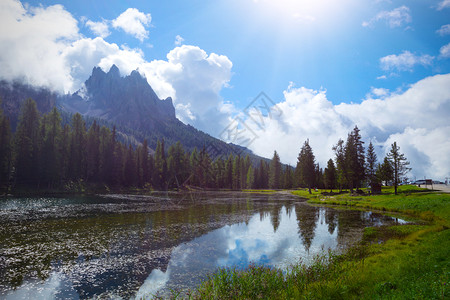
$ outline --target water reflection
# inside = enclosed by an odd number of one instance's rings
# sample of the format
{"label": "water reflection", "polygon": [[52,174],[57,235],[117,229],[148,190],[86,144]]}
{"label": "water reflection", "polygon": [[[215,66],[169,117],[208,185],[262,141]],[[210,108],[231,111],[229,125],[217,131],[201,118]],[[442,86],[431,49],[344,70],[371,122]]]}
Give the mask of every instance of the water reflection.
{"label": "water reflection", "polygon": [[[153,270],[137,293],[137,297],[168,296],[171,289],[192,288],[205,279],[207,274],[218,267],[228,267],[245,268],[251,263],[262,264],[284,269],[301,259],[302,263],[309,263],[315,255],[327,249],[338,250],[347,246],[355,239],[353,230],[345,230],[339,235],[339,220],[338,216],[342,216],[341,220],[345,222],[349,220],[358,221],[352,229],[363,224],[369,225],[385,223],[393,220],[389,217],[353,211],[340,212],[327,208],[318,208],[303,204],[274,207],[270,213],[256,214],[246,223],[233,224],[210,232],[190,242],[180,245],[173,250],[168,267],[164,272],[158,269]],[[364,227],[359,227],[360,234]]]}
{"label": "water reflection", "polygon": [[325,249],[342,249],[359,240],[364,227],[395,222],[392,218],[366,212],[350,211],[338,211],[328,208],[319,208],[310,206],[289,195],[251,195],[239,193],[201,193],[191,197],[194,201],[178,201],[178,195],[172,195],[176,205],[172,205],[158,196],[101,197],[68,199],[15,199],[0,204],[0,298],[21,299],[36,295],[40,298],[54,299],[65,298],[120,297],[125,299],[158,294],[165,295],[171,289],[186,289],[195,287],[209,273],[218,267],[245,267],[252,262],[284,268],[301,258],[306,263],[317,253]]}

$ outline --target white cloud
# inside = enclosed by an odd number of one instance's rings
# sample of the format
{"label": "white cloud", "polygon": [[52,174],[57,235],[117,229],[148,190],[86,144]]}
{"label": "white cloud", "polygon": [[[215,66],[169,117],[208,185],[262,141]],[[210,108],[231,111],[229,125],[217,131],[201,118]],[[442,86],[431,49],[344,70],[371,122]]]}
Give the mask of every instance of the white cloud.
{"label": "white cloud", "polygon": [[391,28],[400,27],[408,23],[412,23],[412,18],[410,14],[410,9],[406,6],[403,6],[396,8],[391,11],[382,11],[378,13],[375,17],[368,21],[364,21],[361,25],[365,27],[372,26],[376,22],[381,21],[385,21]]}
{"label": "white cloud", "polygon": [[373,97],[377,97],[384,98],[390,94],[390,93],[389,89],[381,88],[377,88],[371,87],[371,91],[366,96],[367,99],[372,99]]}
{"label": "white cloud", "polygon": [[445,45],[440,48],[440,57],[443,58],[449,58],[450,56],[450,43],[449,43]]}
{"label": "white cloud", "polygon": [[148,38],[149,32],[145,29],[151,24],[151,15],[142,13],[138,9],[134,8],[128,8],[128,9],[111,22],[114,28],[120,28],[125,32],[135,37],[141,41]]}
{"label": "white cloud", "polygon": [[[284,101],[276,105],[283,112],[279,117],[265,118],[263,129],[249,120],[245,123],[259,136],[249,147],[256,153],[268,157],[272,156],[274,149],[278,152],[282,161],[295,166],[298,153],[303,142],[309,138],[317,160],[323,168],[328,159],[334,157],[332,146],[336,144],[339,138],[346,139],[348,134],[357,124],[366,143],[371,139],[376,146],[379,160],[383,159],[392,142],[396,141],[405,155],[410,161],[413,169],[410,175],[420,177],[426,176],[442,179],[450,174],[450,166],[448,153],[450,153],[450,125],[447,118],[450,113],[450,74],[427,77],[411,86],[408,90],[398,93],[390,93],[386,90],[372,89],[371,97],[358,104],[344,104],[334,105],[328,100],[324,91],[316,91],[302,87],[296,89],[291,85],[284,93]],[[381,98],[372,98],[377,92]]]}
{"label": "white cloud", "polygon": [[184,41],[184,37],[183,39],[180,35],[178,35],[175,37],[175,42],[173,43],[177,46],[181,46]]}
{"label": "white cloud", "polygon": [[205,51],[196,46],[184,45],[175,48],[167,54],[167,61],[160,60],[156,60],[143,64],[139,69],[146,74],[147,79],[160,97],[173,96],[177,110],[177,116],[183,121],[195,126],[200,129],[216,135],[224,126],[228,119],[228,115],[225,111],[223,100],[219,94],[222,88],[226,87],[231,77],[232,62],[225,56],[212,53],[208,55]]}
{"label": "white cloud", "polygon": [[80,39],[67,46],[62,53],[62,56],[66,63],[66,64],[70,65],[70,72],[72,79],[73,77],[71,88],[72,92],[80,88],[82,84],[90,75],[94,66],[99,66],[106,71],[114,64],[118,66],[123,75],[127,75],[133,70],[137,69],[140,65],[144,63],[143,54],[141,50],[137,49],[130,49],[123,46],[119,47],[117,44],[105,42],[102,38],[98,37],[94,39],[86,38]]}
{"label": "white cloud", "polygon": [[437,9],[439,10],[443,10],[442,9],[450,7],[450,0],[442,0],[438,5]]}
{"label": "white cloud", "polygon": [[442,25],[441,28],[436,31],[438,34],[442,36],[450,34],[450,24],[445,24],[447,25]]}
{"label": "white cloud", "polygon": [[72,78],[70,74],[70,67],[65,61],[61,54],[68,45],[79,37],[77,22],[61,5],[57,5],[46,7],[32,7],[25,9],[20,2],[10,0],[0,1],[0,78],[5,79],[20,78],[31,84],[50,87],[60,91],[64,91],[70,88],[72,83]]}
{"label": "white cloud", "polygon": [[90,20],[87,20],[85,24],[93,33],[100,37],[105,38],[110,35],[109,27],[108,26],[108,22],[105,20],[101,22],[94,22]]}
{"label": "white cloud", "polygon": [[404,51],[398,55],[393,54],[380,58],[381,68],[386,71],[411,71],[415,65],[420,65],[427,66],[432,64],[434,57],[429,55],[416,55],[408,51]]}

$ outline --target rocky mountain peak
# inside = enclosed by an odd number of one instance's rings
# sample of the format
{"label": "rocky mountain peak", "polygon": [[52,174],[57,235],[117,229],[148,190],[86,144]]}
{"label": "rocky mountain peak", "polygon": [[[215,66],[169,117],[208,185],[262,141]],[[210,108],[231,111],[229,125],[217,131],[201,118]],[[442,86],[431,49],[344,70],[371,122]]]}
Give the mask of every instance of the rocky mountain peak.
{"label": "rocky mountain peak", "polygon": [[120,77],[120,72],[118,67],[114,64],[113,64],[110,69],[108,73],[108,75],[109,75],[113,77]]}
{"label": "rocky mountain peak", "polygon": [[[102,118],[112,122],[133,128],[148,124],[150,128],[154,120],[162,120],[175,119],[175,110],[171,98],[166,100],[160,100],[145,78],[137,71],[133,71],[129,76],[121,77],[119,68],[113,64],[107,74],[100,67],[94,67],[91,75],[85,83],[85,87],[83,91],[78,91],[69,97],[65,97],[61,102],[61,106],[66,110],[73,112],[78,112],[84,115]],[[87,95],[89,102],[79,96],[81,93]]]}

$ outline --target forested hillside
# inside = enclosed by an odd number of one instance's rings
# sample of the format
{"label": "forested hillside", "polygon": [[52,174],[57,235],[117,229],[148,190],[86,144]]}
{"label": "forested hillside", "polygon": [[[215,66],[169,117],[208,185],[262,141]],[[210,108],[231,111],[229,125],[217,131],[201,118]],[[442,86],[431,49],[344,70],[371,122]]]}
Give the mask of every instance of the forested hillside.
{"label": "forested hillside", "polygon": [[371,142],[366,153],[359,131],[356,126],[348,136],[347,141],[339,140],[334,148],[336,165],[331,158],[324,171],[316,161],[308,139],[300,150],[295,171],[290,167],[283,166],[276,151],[269,163],[262,159],[253,163],[249,155],[218,155],[212,158],[205,146],[188,152],[180,141],[167,147],[164,139],[158,140],[152,156],[146,139],[136,146],[119,141],[115,127],[111,130],[105,126],[101,126],[94,120],[88,129],[84,119],[79,113],[74,114],[69,124],[63,122],[60,113],[55,107],[48,113],[41,116],[34,101],[29,99],[23,104],[16,131],[12,132],[9,119],[0,109],[0,187],[5,193],[11,188],[52,189],[72,191],[80,191],[86,187],[117,188],[150,188],[158,190],[164,190],[189,187],[221,189],[270,188],[274,189],[298,187],[335,189],[354,188],[358,189],[365,185],[379,185],[381,181],[392,181],[396,188],[408,170],[408,163],[395,142],[382,164],[378,164]]}
{"label": "forested hillside", "polygon": [[[14,188],[52,189],[75,190],[90,186],[118,188],[143,187],[164,190],[189,186],[205,188],[224,188],[231,189],[254,188],[265,188],[269,185],[269,164],[261,159],[258,164],[252,164],[250,157],[230,154],[211,158],[205,147],[187,152],[181,142],[167,146],[164,139],[158,140],[154,154],[150,155],[147,140],[135,147],[118,141],[116,128],[111,129],[101,126],[94,120],[88,129],[82,115],[76,113],[72,118],[70,124],[64,124],[58,110],[54,108],[48,113],[41,116],[33,99],[28,99],[23,105],[15,134],[11,130],[8,117],[1,113],[0,121],[1,139],[0,159],[1,163],[0,185],[4,191],[10,186]],[[274,188],[289,188],[292,184],[292,170],[286,167],[281,174],[282,167],[279,158],[276,164],[277,172],[276,184],[270,184]],[[282,180],[285,175],[288,179]]]}

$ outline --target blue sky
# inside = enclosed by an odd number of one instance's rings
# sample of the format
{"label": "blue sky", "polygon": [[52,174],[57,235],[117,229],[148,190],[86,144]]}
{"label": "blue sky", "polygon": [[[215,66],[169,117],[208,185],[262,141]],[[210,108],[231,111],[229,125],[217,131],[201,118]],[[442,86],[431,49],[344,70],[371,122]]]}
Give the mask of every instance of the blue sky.
{"label": "blue sky", "polygon": [[[433,62],[425,65],[417,64],[406,70],[389,72],[381,68],[380,59],[385,56],[409,51],[417,56],[426,55],[438,57],[440,48],[450,42],[450,35],[441,35],[435,32],[443,25],[450,23],[450,9],[436,10],[441,1],[356,1],[234,0],[212,1],[195,0],[191,1],[26,1],[34,6],[61,4],[78,20],[85,18],[94,21],[113,20],[130,7],[151,15],[151,24],[148,28],[148,39],[141,41],[119,30],[111,30],[111,34],[104,40],[133,48],[139,48],[144,52],[146,60],[163,59],[174,46],[175,37],[179,34],[184,40],[184,44],[199,46],[203,50],[227,56],[234,63],[229,87],[221,91],[222,98],[244,108],[261,90],[276,101],[282,100],[282,92],[291,82],[317,90],[326,89],[329,100],[337,104],[341,102],[360,102],[373,87],[391,89],[403,88],[429,75],[450,72],[450,60],[435,58]],[[389,12],[406,5],[410,19],[398,18],[398,25],[389,25],[389,18],[374,20],[381,11]],[[86,26],[80,26],[80,32],[88,37],[96,37]],[[318,7],[308,7],[309,3],[319,2]],[[363,26],[362,22],[371,22],[370,26]],[[389,77],[385,79],[376,79],[383,75]]]}
{"label": "blue sky", "polygon": [[[0,78],[8,80],[21,79],[37,86],[46,86],[63,93],[74,92],[82,87],[95,65],[107,71],[115,63],[124,76],[136,69],[145,76],[160,98],[173,97],[178,118],[214,136],[237,143],[243,140],[224,138],[224,130],[235,124],[252,143],[241,143],[260,155],[270,157],[276,149],[282,161],[294,165],[301,145],[308,138],[322,167],[333,154],[331,149],[340,137],[344,139],[356,124],[360,128],[363,140],[374,142],[380,161],[395,140],[412,163],[411,178],[433,177],[443,179],[450,176],[450,137],[450,0],[420,0],[408,1],[386,0],[277,0],[157,1],[35,1],[1,0],[0,5]],[[272,109],[276,114],[260,111],[261,103],[251,101],[263,91],[272,101]],[[250,114],[258,114],[259,124]]]}

